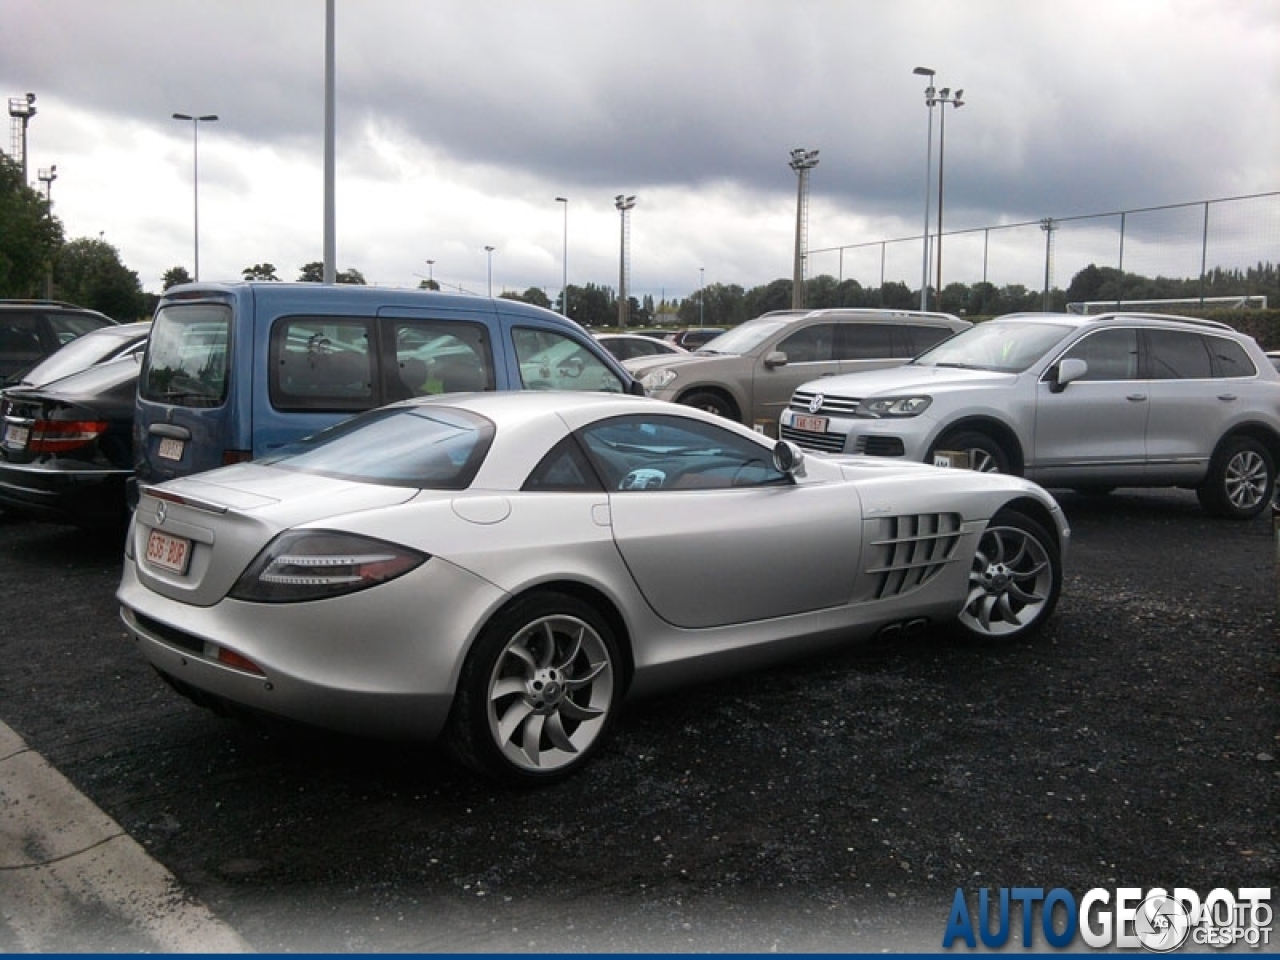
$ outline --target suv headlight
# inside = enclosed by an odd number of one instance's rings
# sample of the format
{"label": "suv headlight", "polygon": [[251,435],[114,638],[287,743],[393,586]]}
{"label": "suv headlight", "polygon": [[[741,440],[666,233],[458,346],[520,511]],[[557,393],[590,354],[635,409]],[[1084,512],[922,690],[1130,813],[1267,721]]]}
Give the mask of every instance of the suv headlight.
{"label": "suv headlight", "polygon": [[662,368],[646,374],[641,380],[642,385],[648,393],[654,393],[664,389],[676,380],[678,375],[676,371],[669,368]]}
{"label": "suv headlight", "polygon": [[924,412],[931,404],[933,398],[923,395],[872,398],[861,401],[855,410],[855,416],[870,418],[907,418],[916,416]]}

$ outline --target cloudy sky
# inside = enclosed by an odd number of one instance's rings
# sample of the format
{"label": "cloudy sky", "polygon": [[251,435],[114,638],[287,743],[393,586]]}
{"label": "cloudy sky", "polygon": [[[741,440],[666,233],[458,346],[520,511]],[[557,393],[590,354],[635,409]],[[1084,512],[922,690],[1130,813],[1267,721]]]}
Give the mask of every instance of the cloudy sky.
{"label": "cloudy sky", "polygon": [[[964,88],[965,107],[946,111],[946,230],[1240,196],[1280,189],[1280,3],[1265,0],[336,0],[336,241],[338,270],[359,269],[370,283],[415,287],[428,273],[445,286],[486,293],[490,262],[494,292],[538,286],[559,295],[567,236],[569,283],[617,285],[620,225],[614,195],[631,193],[631,294],[684,298],[705,281],[753,286],[791,275],[797,180],[787,163],[793,147],[821,150],[810,180],[810,273],[856,272],[821,249],[921,235],[928,117],[918,65],[936,68],[939,87]],[[51,197],[70,238],[103,236],[151,292],[168,268],[193,264],[192,124],[171,119],[174,112],[220,116],[199,128],[200,271],[202,279],[236,279],[248,264],[273,262],[285,280],[322,256],[325,0],[0,0],[0,94],[38,96],[28,134],[29,171],[58,166]],[[889,277],[919,287],[920,247],[902,244]]]}

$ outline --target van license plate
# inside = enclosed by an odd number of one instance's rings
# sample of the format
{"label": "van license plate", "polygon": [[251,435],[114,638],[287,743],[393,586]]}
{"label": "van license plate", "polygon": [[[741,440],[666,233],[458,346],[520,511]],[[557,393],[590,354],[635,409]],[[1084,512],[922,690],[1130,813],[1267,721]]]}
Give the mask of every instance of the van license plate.
{"label": "van license plate", "polygon": [[4,438],[4,445],[10,447],[20,449],[25,449],[29,440],[30,432],[29,428],[15,424],[11,424],[6,427]]}
{"label": "van license plate", "polygon": [[825,433],[828,425],[828,418],[824,417],[817,417],[801,415],[796,415],[793,419],[792,426],[796,429],[808,432],[819,433]]}
{"label": "van license plate", "polygon": [[145,555],[148,564],[181,574],[185,574],[189,563],[191,542],[185,538],[175,537],[158,530],[152,530],[149,536]]}
{"label": "van license plate", "polygon": [[166,437],[160,440],[158,451],[158,456],[164,459],[177,461],[181,459],[183,455],[185,445],[185,441],[176,438]]}

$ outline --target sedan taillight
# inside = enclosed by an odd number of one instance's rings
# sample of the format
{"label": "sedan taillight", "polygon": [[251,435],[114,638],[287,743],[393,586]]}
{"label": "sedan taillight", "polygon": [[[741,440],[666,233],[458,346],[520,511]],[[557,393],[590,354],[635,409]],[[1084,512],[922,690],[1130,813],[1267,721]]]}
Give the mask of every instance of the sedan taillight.
{"label": "sedan taillight", "polygon": [[53,453],[66,452],[80,448],[94,441],[108,429],[108,423],[104,421],[69,421],[36,419],[32,425],[28,448],[30,453]]}
{"label": "sedan taillight", "polygon": [[429,556],[399,545],[356,535],[329,531],[293,531],[279,536],[264,549],[241,576],[229,594],[232,598],[256,602],[295,602],[330,598],[364,589],[394,579],[424,563]]}

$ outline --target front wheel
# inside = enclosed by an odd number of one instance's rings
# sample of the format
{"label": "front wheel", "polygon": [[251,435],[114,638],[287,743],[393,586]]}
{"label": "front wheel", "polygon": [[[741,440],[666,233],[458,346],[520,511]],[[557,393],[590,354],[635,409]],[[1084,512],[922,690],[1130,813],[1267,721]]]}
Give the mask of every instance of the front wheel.
{"label": "front wheel", "polygon": [[446,743],[457,758],[476,771],[514,785],[546,784],[567,777],[586,764],[610,731],[621,702],[623,672],[618,645],[606,622],[590,605],[567,595],[548,593],[523,598],[501,613],[482,631],[464,665],[446,735]]}
{"label": "front wheel", "polygon": [[1213,515],[1236,520],[1248,520],[1258,515],[1267,505],[1276,481],[1274,461],[1266,447],[1250,437],[1234,437],[1223,442],[1212,457],[1208,473],[1204,481],[1197,489],[1198,498],[1202,506]]}
{"label": "front wheel", "polygon": [[936,451],[958,451],[968,454],[970,469],[980,472],[1010,473],[1010,458],[1001,446],[987,434],[972,430],[961,430],[941,437],[930,452],[928,462],[932,462]]}
{"label": "front wheel", "polygon": [[736,420],[736,414],[729,402],[719,395],[709,391],[697,390],[680,398],[679,403],[732,420]]}
{"label": "front wheel", "polygon": [[1035,520],[1015,510],[1005,509],[996,515],[981,536],[971,564],[968,594],[958,620],[959,629],[970,640],[988,643],[1012,643],[1038,631],[1054,610],[1061,590],[1062,573],[1060,547],[1046,529]]}

